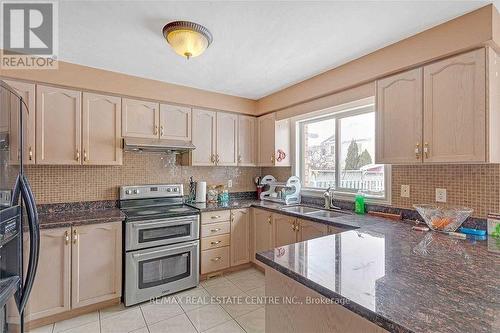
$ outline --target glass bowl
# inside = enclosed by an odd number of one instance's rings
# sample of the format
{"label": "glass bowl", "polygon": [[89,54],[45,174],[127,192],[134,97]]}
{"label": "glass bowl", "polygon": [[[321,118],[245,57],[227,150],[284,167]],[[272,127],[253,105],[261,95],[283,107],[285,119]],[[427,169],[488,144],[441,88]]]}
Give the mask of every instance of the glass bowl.
{"label": "glass bowl", "polygon": [[430,204],[419,204],[413,206],[422,217],[429,228],[433,230],[440,231],[453,232],[457,230],[460,226],[472,213],[474,210],[466,207],[442,207]]}

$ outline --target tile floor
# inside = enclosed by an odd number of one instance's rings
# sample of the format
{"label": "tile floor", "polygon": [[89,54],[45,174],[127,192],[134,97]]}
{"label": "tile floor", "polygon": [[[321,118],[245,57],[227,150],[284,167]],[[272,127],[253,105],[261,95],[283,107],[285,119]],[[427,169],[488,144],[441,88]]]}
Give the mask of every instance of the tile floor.
{"label": "tile floor", "polygon": [[[243,300],[252,299],[245,297],[250,296],[255,297],[264,296],[264,274],[253,268],[248,269],[218,277],[202,282],[198,287],[172,295],[153,303],[149,302],[126,308],[122,304],[109,308],[28,331],[32,333],[124,333],[128,332],[139,333],[195,333],[199,332],[216,333],[255,333],[264,332],[265,328],[264,306],[259,304],[248,304]],[[230,299],[242,300],[240,302],[211,302],[215,299]],[[234,296],[242,296],[239,298],[231,298]]]}

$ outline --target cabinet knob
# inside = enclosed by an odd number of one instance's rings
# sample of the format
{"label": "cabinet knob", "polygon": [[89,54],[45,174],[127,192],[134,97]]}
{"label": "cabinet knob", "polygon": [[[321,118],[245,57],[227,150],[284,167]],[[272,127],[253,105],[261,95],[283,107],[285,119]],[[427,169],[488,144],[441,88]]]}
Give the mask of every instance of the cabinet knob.
{"label": "cabinet knob", "polygon": [[73,244],[76,244],[78,240],[78,236],[77,231],[75,228],[73,231]]}
{"label": "cabinet knob", "polygon": [[32,147],[30,145],[29,150],[29,160],[32,161],[33,157]]}
{"label": "cabinet knob", "polygon": [[219,164],[220,160],[219,158],[219,154],[216,154],[216,164]]}
{"label": "cabinet knob", "polygon": [[83,159],[85,163],[87,160],[87,153],[85,149],[83,151]]}
{"label": "cabinet knob", "polygon": [[154,128],[153,133],[154,135],[158,135],[158,125],[155,125]]}
{"label": "cabinet knob", "polygon": [[425,144],[424,142],[424,146],[423,150],[425,158],[428,159],[429,157],[429,152],[430,150],[429,145],[427,142]]}
{"label": "cabinet knob", "polygon": [[271,158],[271,163],[274,164],[275,162],[275,158],[276,154],[274,153],[272,153]]}
{"label": "cabinet knob", "polygon": [[220,241],[213,241],[212,240],[211,245],[216,245],[222,242]]}
{"label": "cabinet knob", "polygon": [[220,257],[212,258],[211,260],[215,262],[219,261],[222,257],[218,256]]}
{"label": "cabinet knob", "polygon": [[269,216],[267,221],[268,221],[269,224],[272,224],[272,220],[271,216]]}
{"label": "cabinet knob", "polygon": [[415,148],[415,155],[417,160],[421,159],[420,158],[420,145],[417,141]]}
{"label": "cabinet knob", "polygon": [[70,240],[69,234],[68,231],[65,231],[65,245],[68,245]]}
{"label": "cabinet knob", "polygon": [[241,155],[238,155],[238,157],[237,162],[240,163],[241,163],[242,160]]}
{"label": "cabinet knob", "polygon": [[162,124],[160,127],[160,136],[163,137],[164,135],[164,128]]}
{"label": "cabinet knob", "polygon": [[80,161],[80,152],[78,148],[76,150],[76,161]]}
{"label": "cabinet knob", "polygon": [[215,158],[214,154],[211,154],[210,158],[210,162],[214,164],[215,164]]}

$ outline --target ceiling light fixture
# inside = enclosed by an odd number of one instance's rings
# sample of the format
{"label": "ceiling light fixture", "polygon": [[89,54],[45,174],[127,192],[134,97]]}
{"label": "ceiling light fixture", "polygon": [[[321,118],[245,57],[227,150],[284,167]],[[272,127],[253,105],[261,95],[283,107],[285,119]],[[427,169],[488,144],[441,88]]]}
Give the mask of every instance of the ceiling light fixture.
{"label": "ceiling light fixture", "polygon": [[207,28],[199,24],[187,21],[175,21],[169,23],[163,27],[163,35],[166,40],[174,50],[176,53],[189,59],[198,56],[204,52],[211,43],[213,39],[212,35]]}

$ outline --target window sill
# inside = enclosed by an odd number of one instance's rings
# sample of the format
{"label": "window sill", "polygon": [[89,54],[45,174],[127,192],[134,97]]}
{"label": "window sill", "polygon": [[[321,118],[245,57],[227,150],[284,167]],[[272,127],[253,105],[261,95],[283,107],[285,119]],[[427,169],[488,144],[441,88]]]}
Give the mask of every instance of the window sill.
{"label": "window sill", "polygon": [[[391,205],[391,200],[387,197],[383,197],[365,196],[365,202],[369,204]],[[319,197],[323,198],[323,193],[324,195],[325,190],[321,189],[309,188],[301,188],[301,195],[311,197]],[[354,202],[356,193],[344,192],[335,192],[334,190],[333,194],[335,199]]]}

